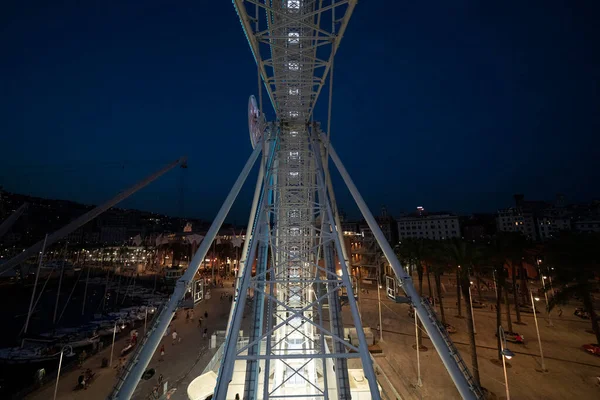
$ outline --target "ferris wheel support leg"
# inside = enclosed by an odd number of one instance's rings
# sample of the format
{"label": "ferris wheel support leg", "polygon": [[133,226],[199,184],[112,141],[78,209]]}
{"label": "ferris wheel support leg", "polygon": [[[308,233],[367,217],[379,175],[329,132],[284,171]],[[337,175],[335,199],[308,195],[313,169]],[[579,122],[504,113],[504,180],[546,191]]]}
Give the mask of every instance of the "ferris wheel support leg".
{"label": "ferris wheel support leg", "polygon": [[370,356],[362,323],[354,295],[349,270],[343,257],[343,244],[340,240],[331,205],[328,197],[326,193],[326,185],[324,175],[323,165],[320,158],[320,152],[318,140],[316,135],[312,141],[313,149],[316,154],[318,193],[322,203],[325,207],[325,216],[324,218],[331,228],[331,234],[335,248],[340,262],[341,270],[341,279],[346,287],[351,314],[354,322],[359,343],[358,347],[364,374],[368,382],[372,399],[377,400],[381,399],[372,360]]}
{"label": "ferris wheel support leg", "polygon": [[[243,276],[243,272],[247,262],[248,247],[250,243],[256,228],[255,226],[256,214],[262,191],[262,186],[265,173],[265,167],[264,162],[261,162],[255,190],[249,218],[246,227],[245,238],[241,254],[237,273],[235,279],[235,288],[239,287],[241,277]],[[230,310],[226,331],[228,332],[230,327],[233,314],[233,306]]]}
{"label": "ferris wheel support leg", "polygon": [[[219,370],[213,397],[216,400],[225,400],[232,377],[235,364],[235,358],[239,336],[239,331],[242,321],[246,298],[246,294],[250,285],[252,268],[250,267],[245,269],[241,279],[240,286],[233,303],[232,308],[234,309],[232,323],[227,333],[224,345],[224,350]],[[257,230],[252,241],[249,252],[249,260],[254,260],[256,253],[259,241],[266,242],[265,234],[268,229],[268,225],[266,218],[268,211],[264,209],[259,209],[258,212]]]}
{"label": "ferris wheel support leg", "polygon": [[139,354],[137,360],[134,360],[132,369],[127,375],[121,387],[113,398],[118,399],[130,399],[141,378],[169,325],[180,301],[184,296],[188,285],[193,279],[201,263],[209,249],[245,181],[249,174],[262,149],[262,146],[256,146],[230,191],[196,253],[192,259],[188,268],[182,277],[178,280],[173,293],[168,302],[156,319],[142,350]]}
{"label": "ferris wheel support leg", "polygon": [[463,373],[459,368],[443,338],[433,323],[429,318],[427,311],[423,305],[410,277],[406,273],[365,202],[331,144],[328,144],[329,148],[329,155],[336,166],[373,234],[396,275],[403,283],[403,288],[407,295],[410,299],[431,340],[463,399],[476,399]]}

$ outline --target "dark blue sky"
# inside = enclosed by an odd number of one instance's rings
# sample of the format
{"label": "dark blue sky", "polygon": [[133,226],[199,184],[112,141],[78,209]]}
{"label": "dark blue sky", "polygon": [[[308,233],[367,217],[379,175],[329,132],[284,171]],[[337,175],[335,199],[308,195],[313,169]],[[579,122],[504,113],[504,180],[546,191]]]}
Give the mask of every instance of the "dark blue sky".
{"label": "dark blue sky", "polygon": [[[333,143],[373,211],[385,204],[394,215],[421,205],[428,209],[460,212],[487,211],[510,205],[515,192],[524,192],[527,198],[551,200],[556,192],[564,192],[571,201],[583,201],[599,196],[600,71],[598,1],[430,1],[359,1],[336,60],[332,133]],[[231,1],[122,1],[114,2],[88,1],[39,2],[3,1],[0,7],[0,182],[7,190],[90,203],[101,202],[167,162],[187,153],[190,169],[174,171],[128,200],[123,206],[180,215],[181,187],[185,197],[183,211],[186,215],[212,219],[251,150],[246,119],[247,97],[256,93],[256,67]],[[230,220],[245,224],[253,183],[242,194]],[[339,203],[351,215],[358,215],[345,190],[338,184]],[[327,91],[323,91],[316,117],[324,121]]]}

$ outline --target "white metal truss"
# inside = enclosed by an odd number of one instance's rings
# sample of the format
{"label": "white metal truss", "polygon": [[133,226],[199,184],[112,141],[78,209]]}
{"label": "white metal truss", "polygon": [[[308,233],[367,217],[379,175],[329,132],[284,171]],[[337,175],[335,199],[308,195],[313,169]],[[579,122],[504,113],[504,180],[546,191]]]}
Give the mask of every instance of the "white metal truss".
{"label": "white metal truss", "polygon": [[258,66],[260,74],[279,120],[284,121],[308,121],[333,63],[334,58],[355,6],[357,0],[234,0],[234,4]]}
{"label": "white metal truss", "polygon": [[[312,138],[307,125],[280,124],[281,128],[270,141],[273,156],[269,158],[264,181],[258,184],[263,186],[252,240],[245,260],[256,260],[256,269],[253,277],[249,261],[243,271],[238,293],[254,293],[252,306],[253,320],[248,343],[242,346],[236,345],[246,300],[245,296],[236,296],[231,325],[228,332],[214,397],[223,400],[230,392],[236,361],[246,360],[243,394],[245,399],[296,398],[351,399],[347,358],[360,358],[364,375],[369,383],[370,398],[380,399],[374,372],[344,259],[340,239],[326,187],[320,152],[320,144]],[[339,297],[342,291],[348,293],[349,303],[360,343],[351,344],[344,336]],[[340,268],[336,269],[336,259],[340,260]]]}
{"label": "white metal truss", "polygon": [[[277,116],[262,137],[224,203],[184,275],[178,282],[172,297],[156,319],[144,342],[144,348],[132,363],[133,367],[118,392],[117,398],[130,398],[152,355],[156,350],[187,287],[197,270],[259,152],[263,153],[248,233],[240,266],[239,279],[213,398],[219,400],[232,397],[231,386],[241,385],[246,400],[290,398],[311,399],[351,399],[352,391],[349,378],[348,359],[359,357],[371,399],[381,399],[356,303],[342,240],[330,179],[326,172],[329,155],[334,161],[380,246],[402,284],[426,330],[461,395],[468,400],[481,397],[466,366],[431,309],[419,296],[326,137],[310,119],[357,0],[233,0],[258,67],[259,81],[263,82]],[[352,343],[344,337],[340,299],[340,294],[346,294],[358,343]],[[248,293],[252,292],[252,323],[248,341],[238,341]],[[262,89],[259,93],[259,104],[262,112]],[[242,384],[233,377],[243,375]],[[323,323],[326,309],[328,324]]]}
{"label": "white metal truss", "polygon": [[[346,358],[360,356],[372,389],[372,397],[378,399],[379,395],[354,297],[351,295],[351,307],[356,309],[354,325],[360,333],[361,346],[355,347],[344,339],[339,302],[339,292],[352,293],[348,271],[344,266],[336,272],[336,257],[344,263],[339,236],[333,218],[326,214],[333,209],[326,194],[325,180],[318,153],[310,139],[308,121],[332,64],[334,56],[353,10],[356,1],[322,1],[300,0],[270,1],[235,1],[235,5],[278,119],[278,129],[274,130],[274,152],[265,175],[263,194],[255,227],[240,288],[242,294],[251,288],[254,293],[253,320],[249,344],[238,349],[236,345],[240,311],[234,311],[214,397],[225,398],[236,360],[247,359],[244,399],[295,397],[300,393],[307,398],[350,398]],[[255,254],[258,254],[255,277],[250,278],[250,270]],[[329,311],[329,327],[323,324],[324,304]],[[239,298],[234,307],[243,309],[244,299]],[[259,394],[259,379],[263,385]]]}

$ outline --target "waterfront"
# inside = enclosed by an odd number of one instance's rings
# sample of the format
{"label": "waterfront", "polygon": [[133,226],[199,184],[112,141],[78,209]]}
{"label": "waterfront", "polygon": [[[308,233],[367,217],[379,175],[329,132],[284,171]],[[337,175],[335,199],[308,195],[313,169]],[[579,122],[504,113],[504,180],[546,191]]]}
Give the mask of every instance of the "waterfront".
{"label": "waterfront", "polygon": [[[131,295],[133,291],[133,277],[110,274],[108,282],[109,286],[106,301],[104,299],[107,271],[97,268],[91,268],[86,294],[86,276],[77,272],[63,278],[57,311],[57,322],[56,327],[52,322],[54,316],[58,289],[58,275],[50,277],[44,289],[44,279],[40,278],[36,296],[40,296],[29,322],[27,337],[36,337],[43,333],[51,333],[54,329],[61,330],[68,328],[75,330],[98,318],[106,318],[107,313],[143,304],[140,299]],[[33,288],[32,278],[16,283],[3,285],[0,295],[0,300],[7,306],[0,308],[0,317],[4,321],[9,321],[1,331],[0,348],[21,346],[21,339]],[[36,372],[43,367],[47,375],[53,374],[57,367],[57,358],[38,363],[18,364],[0,363],[0,396],[5,397],[14,396],[18,397],[34,388]],[[85,350],[87,354],[91,354],[111,344],[112,336],[100,336],[100,341],[74,350],[78,354]],[[149,276],[135,278],[138,293],[141,290],[151,291],[154,287],[154,277]],[[63,368],[69,368],[71,364],[77,364],[79,355],[65,359]],[[125,338],[134,327],[129,323],[122,332],[117,333],[118,338]],[[137,328],[144,325],[144,321],[137,321]],[[160,282],[157,289],[165,289]]]}

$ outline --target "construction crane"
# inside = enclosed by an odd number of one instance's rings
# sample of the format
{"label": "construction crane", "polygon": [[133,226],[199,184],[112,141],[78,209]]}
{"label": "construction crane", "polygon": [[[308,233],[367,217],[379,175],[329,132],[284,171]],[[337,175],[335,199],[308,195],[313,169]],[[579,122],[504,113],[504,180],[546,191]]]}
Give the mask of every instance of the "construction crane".
{"label": "construction crane", "polygon": [[187,157],[181,157],[122,192],[121,192],[111,199],[89,211],[53,233],[48,235],[46,239],[41,240],[0,266],[0,275],[1,275],[23,262],[40,251],[44,244],[48,247],[65,237],[77,229],[95,218],[110,208],[116,205],[144,187],[148,185],[172,169],[178,166],[187,167]]}
{"label": "construction crane", "polygon": [[28,203],[24,203],[7,218],[0,226],[0,239],[5,234],[6,234],[28,207]]}

